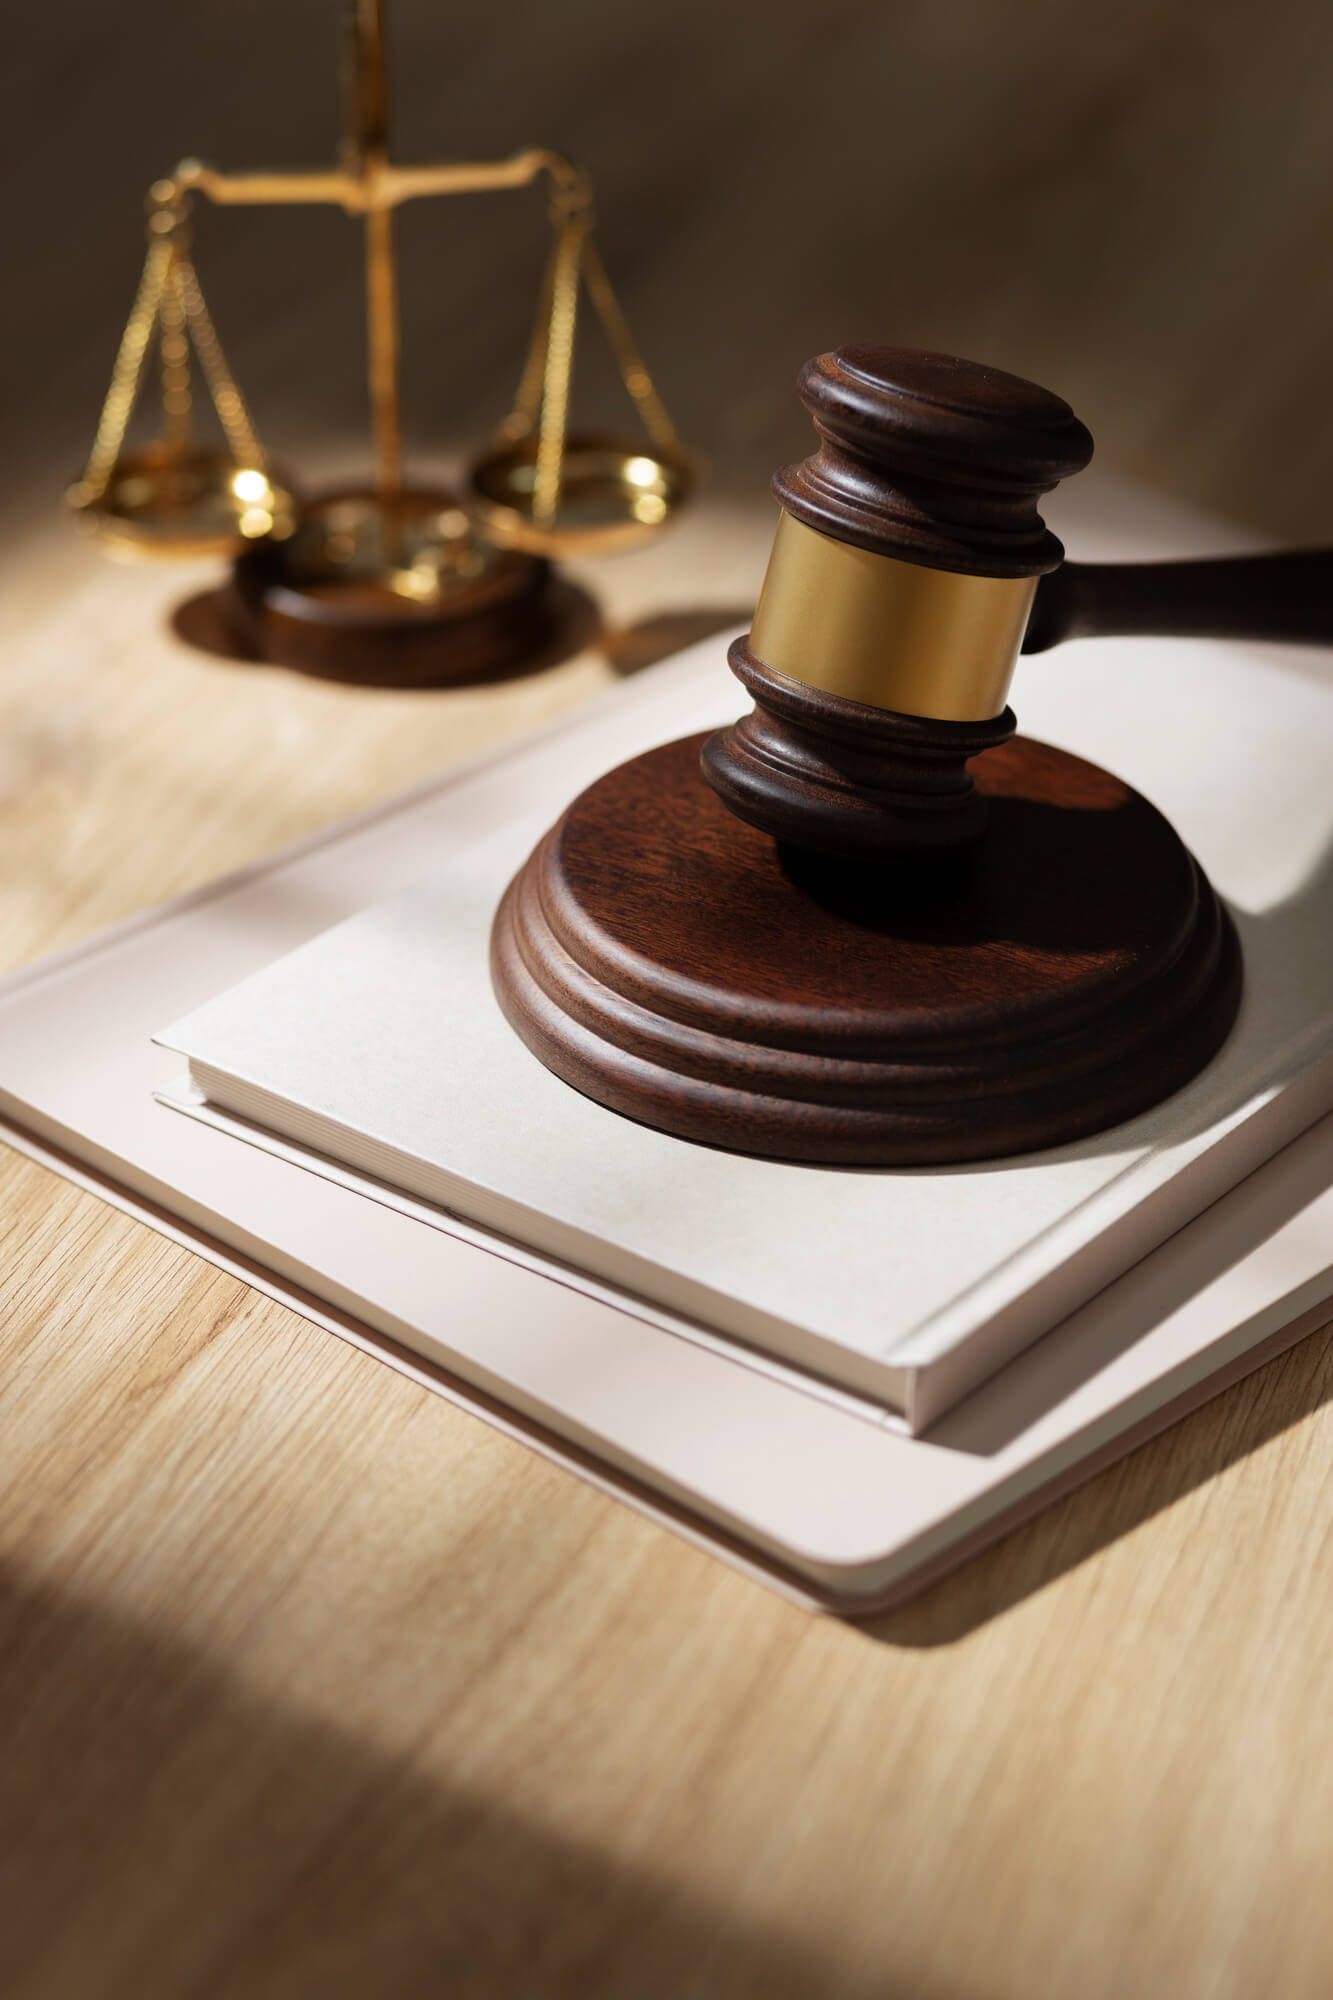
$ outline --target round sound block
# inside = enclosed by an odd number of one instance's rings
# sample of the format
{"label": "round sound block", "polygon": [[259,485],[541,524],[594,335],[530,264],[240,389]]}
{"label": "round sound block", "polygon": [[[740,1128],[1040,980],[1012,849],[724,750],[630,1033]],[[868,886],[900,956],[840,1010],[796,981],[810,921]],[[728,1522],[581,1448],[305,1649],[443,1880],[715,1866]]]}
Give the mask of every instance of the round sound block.
{"label": "round sound block", "polygon": [[698,775],[701,735],[658,748],[607,774],[577,799],[506,890],[492,933],[495,992],[511,1024],[548,1069],[609,1108],[680,1137],[750,1154],[814,1162],[905,1167],[982,1160],[1067,1142],[1121,1122],[1178,1090],[1205,1065],[1229,1033],[1239,1006],[1242,964],[1234,928],[1203,873],[1161,813],[1110,773],[1021,736],[978,757],[970,768],[988,810],[988,829],[977,847],[947,860],[865,869],[793,852],[733,817]]}
{"label": "round sound block", "polygon": [[322,678],[389,687],[428,687],[487,681],[518,670],[550,644],[560,613],[548,565],[536,557],[478,542],[457,503],[446,493],[408,492],[388,502],[372,494],[349,492],[327,496],[303,509],[296,530],[286,541],[264,541],[240,555],[232,568],[232,612],[244,638],[261,657]]}

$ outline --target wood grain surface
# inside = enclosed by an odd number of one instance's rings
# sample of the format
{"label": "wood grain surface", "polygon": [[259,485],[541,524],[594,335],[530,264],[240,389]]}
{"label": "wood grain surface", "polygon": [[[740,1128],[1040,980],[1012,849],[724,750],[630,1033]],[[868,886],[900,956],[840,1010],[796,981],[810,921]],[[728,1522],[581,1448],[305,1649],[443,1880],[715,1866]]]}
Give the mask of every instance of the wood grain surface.
{"label": "wood grain surface", "polygon": [[[809,1617],[45,1171],[0,1153],[0,1992],[27,2000],[196,1995],[912,1996],[1313,1996],[1327,1990],[1333,1944],[1328,1912],[1329,1342],[1315,1337],[889,1618],[862,1629]],[[208,572],[103,567],[56,523],[9,547],[2,583],[14,631],[0,688],[0,946],[12,965],[229,867],[565,707],[670,645],[742,616],[772,525],[766,503],[749,517],[706,506],[658,547],[587,573],[612,622],[605,645],[528,682],[432,695],[333,686],[209,655]]]}

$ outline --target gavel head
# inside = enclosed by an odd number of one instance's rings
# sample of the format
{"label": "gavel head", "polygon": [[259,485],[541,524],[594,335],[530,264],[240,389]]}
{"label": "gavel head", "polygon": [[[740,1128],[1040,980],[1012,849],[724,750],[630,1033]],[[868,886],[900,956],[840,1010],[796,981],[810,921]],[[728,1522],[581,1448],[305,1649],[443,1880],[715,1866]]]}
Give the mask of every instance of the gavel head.
{"label": "gavel head", "polygon": [[731,648],[730,665],[756,701],[754,714],[710,739],[703,753],[703,774],[733,812],[796,846],[865,860],[943,851],[975,840],[985,821],[966,769],[967,759],[1011,735],[1015,721],[1005,702],[1039,577],[1059,565],[1064,550],[1036,511],[1039,498],[1090,460],[1093,439],[1062,399],[1020,377],[950,357],[887,347],[848,346],[808,362],[798,383],[819,435],[818,450],[776,476],[772,486],[783,511],[750,633]]}

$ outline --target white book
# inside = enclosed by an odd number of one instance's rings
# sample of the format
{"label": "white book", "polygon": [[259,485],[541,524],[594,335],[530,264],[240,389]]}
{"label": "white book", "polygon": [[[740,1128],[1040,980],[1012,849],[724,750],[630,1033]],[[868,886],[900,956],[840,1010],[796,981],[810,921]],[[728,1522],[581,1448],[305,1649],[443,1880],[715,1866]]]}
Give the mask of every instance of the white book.
{"label": "white book", "polygon": [[[1023,663],[1016,695],[1022,729],[1103,763],[1144,791],[1174,822],[1233,911],[1245,955],[1245,996],[1237,1029],[1203,1075],[1165,1104],[1109,1132],[1061,1149],[975,1167],[903,1171],[825,1169],[731,1156],[640,1127],[583,1098],[544,1070],[505,1023],[489,987],[487,940],[497,898],[550,817],[547,806],[444,860],[411,887],[302,945],[157,1036],[188,1060],[192,1097],[308,1154],[510,1238],[580,1273],[884,1407],[918,1431],[1151,1250],[1333,1105],[1333,790],[1327,783],[1333,688],[1289,650],[1266,657],[1217,644],[1102,643],[1092,679],[1086,648]],[[728,704],[722,683],[716,709],[686,720],[702,728]]]}

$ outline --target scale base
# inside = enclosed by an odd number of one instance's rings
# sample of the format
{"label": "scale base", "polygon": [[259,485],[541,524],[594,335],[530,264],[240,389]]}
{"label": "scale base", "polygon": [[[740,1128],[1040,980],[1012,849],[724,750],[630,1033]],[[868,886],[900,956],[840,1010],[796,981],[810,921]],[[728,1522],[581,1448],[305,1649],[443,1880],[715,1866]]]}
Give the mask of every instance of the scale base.
{"label": "scale base", "polygon": [[866,868],[792,852],[732,815],[698,775],[703,735],[658,748],[614,770],[583,793],[531,856],[504,896],[492,933],[492,973],[498,999],[513,1027],[549,1070],[606,1107],[683,1138],[749,1154],[831,1164],[902,1167],[984,1160],[1073,1141],[1124,1121],[1182,1088],[1215,1054],[1236,1019],[1243,977],[1234,927],[1202,872],[1162,814],[1116,777],[1062,751],[1019,737],[978,757],[970,767],[989,820],[976,848],[941,860]]}
{"label": "scale base", "polygon": [[294,533],[285,542],[266,542],[240,554],[233,567],[229,610],[241,634],[259,657],[320,677],[368,685],[423,687],[483,682],[525,670],[549,649],[563,616],[547,562],[479,542],[454,498],[446,492],[412,491],[387,501],[370,492],[348,491],[326,496],[304,508]]}

